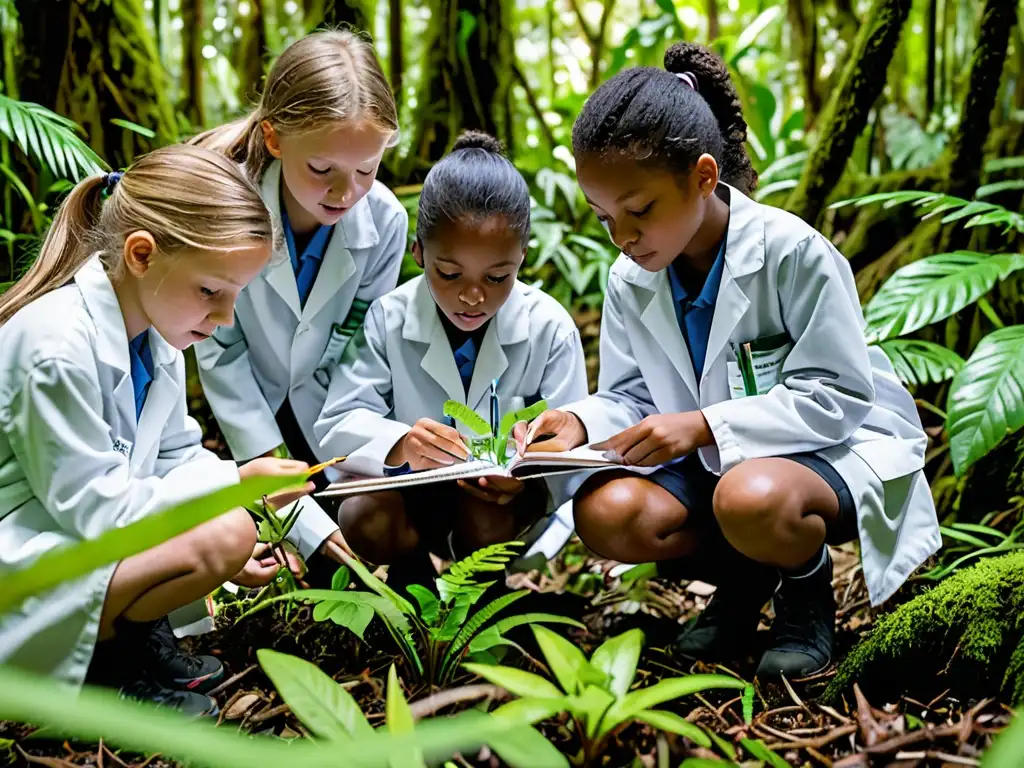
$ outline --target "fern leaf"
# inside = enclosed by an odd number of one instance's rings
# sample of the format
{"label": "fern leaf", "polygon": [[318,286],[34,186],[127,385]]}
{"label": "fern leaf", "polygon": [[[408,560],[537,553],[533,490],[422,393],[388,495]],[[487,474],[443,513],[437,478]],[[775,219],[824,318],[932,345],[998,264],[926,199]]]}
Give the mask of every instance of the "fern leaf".
{"label": "fern leaf", "polygon": [[507,542],[489,546],[476,551],[469,556],[453,564],[448,571],[437,579],[435,583],[442,601],[447,603],[461,594],[478,591],[481,585],[478,579],[479,574],[486,572],[503,571],[510,560],[517,556],[515,548],[523,546],[523,542]]}
{"label": "fern leaf", "polygon": [[35,103],[19,101],[0,94],[0,133],[17,145],[24,154],[57,178],[70,178],[76,182],[85,176],[102,172],[106,167],[104,162],[79,136],[80,129],[74,122]]}
{"label": "fern leaf", "polygon": [[484,625],[499,612],[526,595],[530,591],[524,589],[504,595],[489,603],[473,615],[454,638],[447,649],[442,664],[442,683],[454,659],[459,655],[461,651]]}
{"label": "fern leaf", "polygon": [[941,220],[944,224],[970,217],[965,226],[969,228],[984,225],[1003,225],[1005,232],[1014,229],[1024,235],[1024,216],[998,205],[978,200],[968,200],[957,197],[922,191],[901,191],[875,194],[843,200],[830,205],[830,210],[850,205],[859,207],[882,202],[884,208],[890,208],[907,202],[927,211],[923,218],[928,218],[951,211]]}
{"label": "fern leaf", "polygon": [[454,400],[447,400],[443,407],[443,412],[445,416],[452,418],[467,426],[477,434],[481,436],[489,436],[491,431],[490,427],[486,420],[465,404]]}

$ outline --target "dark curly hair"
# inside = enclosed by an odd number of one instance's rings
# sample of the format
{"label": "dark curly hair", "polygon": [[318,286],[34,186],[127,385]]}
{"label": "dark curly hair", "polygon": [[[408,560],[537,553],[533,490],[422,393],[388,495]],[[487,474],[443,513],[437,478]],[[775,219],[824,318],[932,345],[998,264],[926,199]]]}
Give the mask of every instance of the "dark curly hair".
{"label": "dark curly hair", "polygon": [[[722,180],[749,194],[757,187],[757,176],[745,147],[747,129],[739,99],[724,62],[708,48],[694,43],[676,43],[666,51],[663,70],[646,66],[624,70],[601,85],[586,102],[573,127],[572,139],[574,154],[603,154],[611,150],[626,152],[644,164],[662,166],[680,173],[688,173],[702,154],[708,153],[718,161]],[[675,75],[689,72],[696,84],[694,89]]]}
{"label": "dark curly hair", "polygon": [[530,238],[530,196],[526,181],[504,154],[501,143],[491,135],[476,131],[465,131],[455,142],[450,153],[433,166],[425,179],[419,200],[416,233],[421,243],[429,241],[439,225],[464,219],[481,220],[494,216],[503,216],[518,235],[525,248]]}

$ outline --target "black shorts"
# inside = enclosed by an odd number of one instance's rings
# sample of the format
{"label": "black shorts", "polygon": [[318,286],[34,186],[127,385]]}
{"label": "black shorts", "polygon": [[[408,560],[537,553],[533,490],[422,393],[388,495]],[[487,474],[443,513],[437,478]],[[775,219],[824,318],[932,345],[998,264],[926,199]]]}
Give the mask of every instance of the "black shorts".
{"label": "black shorts", "polygon": [[[690,454],[677,463],[663,467],[646,477],[672,494],[694,517],[697,523],[709,521],[713,510],[713,495],[720,478],[706,469],[697,454]],[[815,453],[801,453],[781,457],[797,462],[811,469],[824,479],[835,492],[839,502],[839,521],[827,524],[826,542],[834,546],[855,540],[858,536],[856,505],[852,493],[841,476],[829,462]]]}

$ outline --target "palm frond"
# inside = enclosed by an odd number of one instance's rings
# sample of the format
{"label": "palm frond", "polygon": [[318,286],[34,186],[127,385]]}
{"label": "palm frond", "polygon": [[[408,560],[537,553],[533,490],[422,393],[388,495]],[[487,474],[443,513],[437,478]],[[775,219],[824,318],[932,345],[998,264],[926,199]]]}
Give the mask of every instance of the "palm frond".
{"label": "palm frond", "polygon": [[908,203],[925,210],[924,219],[943,214],[942,223],[949,223],[966,219],[965,227],[973,227],[985,225],[1002,225],[1004,233],[1014,230],[1024,235],[1024,215],[995,204],[977,200],[967,200],[962,198],[924,191],[902,191],[881,193],[843,200],[832,204],[829,208],[834,209],[851,205],[858,207],[881,203],[885,209]]}
{"label": "palm frond", "polygon": [[907,385],[914,386],[932,383],[940,383],[954,377],[963,368],[964,360],[955,352],[935,343],[916,339],[889,339],[879,345],[889,358],[898,377]]}
{"label": "palm frond", "polygon": [[53,176],[77,181],[86,176],[101,172],[106,169],[106,164],[84,141],[79,134],[81,130],[78,125],[69,119],[35,103],[19,101],[0,94],[0,133],[13,142],[32,160],[49,171]]}

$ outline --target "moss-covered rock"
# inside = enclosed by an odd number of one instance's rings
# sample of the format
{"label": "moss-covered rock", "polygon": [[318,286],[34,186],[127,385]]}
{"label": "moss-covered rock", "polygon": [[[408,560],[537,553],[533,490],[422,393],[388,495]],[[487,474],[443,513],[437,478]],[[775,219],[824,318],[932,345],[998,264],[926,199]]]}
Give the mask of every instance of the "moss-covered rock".
{"label": "moss-covered rock", "polygon": [[823,698],[834,701],[857,681],[863,689],[883,695],[907,692],[938,692],[949,687],[960,697],[1005,693],[1013,704],[1024,703],[1024,551],[1002,557],[988,559],[962,571],[880,619],[873,630],[854,649],[841,665]]}

